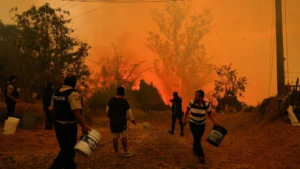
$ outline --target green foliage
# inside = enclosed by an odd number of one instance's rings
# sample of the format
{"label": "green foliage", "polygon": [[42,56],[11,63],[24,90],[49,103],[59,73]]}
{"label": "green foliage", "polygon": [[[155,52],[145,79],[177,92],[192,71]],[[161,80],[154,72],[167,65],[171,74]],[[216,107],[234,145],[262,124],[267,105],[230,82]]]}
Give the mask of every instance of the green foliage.
{"label": "green foliage", "polygon": [[[75,73],[77,74],[82,85],[87,85],[83,82],[90,76],[90,72],[84,61],[88,55],[89,45],[72,36],[74,32],[74,30],[68,26],[72,20],[69,19],[69,12],[61,9],[53,9],[47,3],[38,8],[34,6],[25,12],[19,13],[17,8],[13,8],[10,12],[12,19],[16,21],[17,25],[9,26],[4,26],[11,31],[9,31],[8,37],[14,44],[9,46],[11,48],[4,49],[6,54],[2,56],[6,61],[5,64],[10,71],[19,76],[19,83],[23,86],[31,86],[29,85],[39,86],[50,80],[56,81],[60,81],[65,74],[70,73]],[[0,40],[6,41],[4,35],[0,32]],[[11,49],[15,49],[14,53],[10,53]],[[0,24],[2,30],[3,25]]]}
{"label": "green foliage", "polygon": [[2,22],[0,20],[0,66],[2,70],[0,70],[1,87],[4,87],[4,85],[9,75],[9,72],[17,72],[19,64],[18,66],[16,63],[20,63],[20,61],[22,58],[22,54],[19,47],[18,29],[17,29],[16,25],[6,25]]}
{"label": "green foliage", "polygon": [[[140,108],[147,112],[150,110],[158,110],[156,111],[169,109],[170,108],[166,105],[165,105],[158,91],[153,85],[154,84],[147,84],[144,80],[140,80],[140,89],[138,90],[133,90],[127,89],[125,93],[125,97],[128,101],[129,102],[131,107]],[[87,98],[85,104],[92,112],[96,112],[99,110],[104,110],[108,102],[111,97],[115,96],[116,92],[116,88],[111,87],[107,89],[103,88],[100,88],[93,92],[91,96]]]}
{"label": "green foliage", "polygon": [[234,69],[232,69],[232,64],[228,64],[230,65],[221,65],[220,67],[216,67],[215,70],[218,77],[218,79],[214,81],[215,87],[215,95],[216,97],[229,96],[238,96],[242,97],[246,89],[247,79],[246,77],[237,77],[237,71]]}
{"label": "green foliage", "polygon": [[242,111],[242,112],[249,113],[255,112],[256,108],[255,106],[245,106]]}
{"label": "green foliage", "polygon": [[149,48],[158,55],[159,59],[155,61],[156,74],[161,78],[164,83],[165,90],[171,93],[176,90],[180,92],[184,96],[191,96],[195,90],[211,82],[210,74],[214,67],[209,63],[211,59],[205,56],[205,48],[202,42],[204,36],[209,32],[212,18],[209,10],[205,9],[202,13],[190,16],[188,21],[187,21],[189,14],[190,6],[184,2],[179,3],[175,2],[166,4],[165,11],[160,11],[156,9],[152,11],[153,18],[159,27],[160,33],[149,32],[148,45]]}
{"label": "green foliage", "polygon": [[115,93],[115,89],[105,90],[102,88],[103,89],[98,89],[92,93],[92,95],[86,99],[85,104],[87,107],[93,111],[104,109],[107,105],[110,98],[114,96],[116,92]]}
{"label": "green foliage", "polygon": [[143,80],[140,81],[140,86],[138,98],[139,102],[142,106],[144,110],[144,111],[155,110],[165,110],[169,108],[170,107],[166,106],[161,97],[158,90],[154,87],[152,83],[150,84],[148,84]]}
{"label": "green foliage", "polygon": [[238,100],[238,96],[242,97],[244,92],[245,92],[247,81],[246,77],[241,77],[237,78],[237,71],[234,69],[232,69],[232,64],[228,64],[230,65],[221,65],[220,67],[216,67],[215,70],[218,77],[218,79],[214,81],[215,87],[215,93],[212,95],[217,99],[218,103],[218,104],[215,111],[219,112],[225,109],[226,105],[227,106],[231,108],[235,108],[238,112],[242,111],[243,107],[247,106],[246,105]]}

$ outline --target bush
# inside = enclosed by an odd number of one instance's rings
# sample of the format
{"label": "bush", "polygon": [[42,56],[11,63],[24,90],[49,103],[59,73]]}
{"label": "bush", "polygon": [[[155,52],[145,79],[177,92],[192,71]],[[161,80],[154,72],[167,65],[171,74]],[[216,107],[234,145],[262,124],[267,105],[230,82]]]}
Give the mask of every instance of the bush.
{"label": "bush", "polygon": [[140,81],[140,87],[139,92],[140,93],[136,94],[136,99],[141,105],[144,110],[144,111],[149,112],[149,110],[163,111],[164,110],[170,109],[164,102],[159,92],[155,86],[151,83],[152,84],[148,84],[143,80]]}
{"label": "bush", "polygon": [[107,90],[99,89],[94,92],[93,92],[91,96],[86,99],[85,104],[91,111],[95,111],[103,109],[103,111],[106,107],[110,98],[113,96],[114,96],[115,92],[110,91],[112,90]]}
{"label": "bush", "polygon": [[[170,108],[169,106],[165,104],[158,91],[152,84],[148,84],[144,81],[142,80],[140,84],[140,89],[138,90],[129,90],[127,89],[125,93],[125,97],[128,101],[131,107],[142,109],[146,112],[149,112],[149,110],[153,110],[160,111],[171,109]],[[114,96],[116,93],[116,89],[111,87],[112,88],[106,89],[100,88],[93,92],[91,96],[86,99],[85,103],[86,107],[90,110],[87,110],[88,114],[91,114],[88,112],[97,112],[100,110],[105,110],[106,107],[110,98]]]}
{"label": "bush", "polygon": [[254,106],[250,106],[246,105],[243,109],[242,111],[247,113],[254,112],[255,111],[255,107]]}

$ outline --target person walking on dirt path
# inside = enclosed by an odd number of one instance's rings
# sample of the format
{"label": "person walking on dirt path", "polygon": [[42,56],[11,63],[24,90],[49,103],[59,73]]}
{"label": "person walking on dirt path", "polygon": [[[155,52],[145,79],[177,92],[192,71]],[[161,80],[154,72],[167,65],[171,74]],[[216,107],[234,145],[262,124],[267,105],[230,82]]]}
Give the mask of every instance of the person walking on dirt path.
{"label": "person walking on dirt path", "polygon": [[43,93],[43,109],[45,113],[46,120],[45,121],[45,130],[52,130],[53,128],[53,124],[52,120],[50,116],[50,109],[51,101],[53,93],[53,90],[54,86],[52,82],[49,82]]}
{"label": "person walking on dirt path", "polygon": [[117,95],[109,100],[109,102],[106,108],[106,111],[110,121],[110,128],[113,138],[113,144],[116,155],[116,158],[120,157],[118,149],[118,138],[122,139],[122,143],[124,150],[124,157],[130,157],[134,154],[128,152],[127,141],[128,130],[127,129],[127,120],[131,121],[132,123],[136,125],[136,122],[132,114],[132,112],[128,102],[124,97],[125,93],[125,88],[121,86],[117,88]]}
{"label": "person walking on dirt path", "polygon": [[177,92],[174,92],[173,95],[173,99],[169,101],[172,102],[172,118],[171,131],[168,132],[173,135],[174,133],[176,120],[178,119],[180,124],[181,130],[181,134],[179,135],[184,136],[184,132],[183,127],[184,129],[182,118],[183,114],[182,107],[182,99],[179,97]]}
{"label": "person walking on dirt path", "polygon": [[83,119],[82,114],[82,99],[81,95],[77,92],[75,88],[77,81],[77,77],[74,75],[67,75],[64,81],[64,85],[58,90],[54,94],[52,98],[50,109],[51,113],[51,117],[53,118],[54,122],[54,126],[57,139],[60,147],[60,151],[58,155],[54,161],[50,169],[63,169],[61,168],[70,169],[76,169],[76,164],[74,160],[75,156],[74,146],[76,145],[77,139],[77,122],[81,127],[83,134],[88,134],[90,128],[86,124]]}
{"label": "person walking on dirt path", "polygon": [[215,125],[217,125],[213,118],[212,114],[211,105],[207,102],[203,100],[205,95],[203,91],[199,90],[195,92],[195,97],[193,101],[192,99],[186,110],[184,118],[184,126],[186,123],[187,117],[190,112],[190,129],[192,133],[193,137],[193,151],[195,156],[199,157],[200,163],[204,164],[205,162],[204,154],[201,143],[201,139],[203,135],[205,130],[206,115],[207,113],[209,117]]}
{"label": "person walking on dirt path", "polygon": [[15,75],[11,75],[9,78],[7,83],[6,84],[4,89],[5,101],[7,108],[7,112],[6,119],[8,119],[8,117],[12,117],[14,113],[16,104],[17,103],[19,102],[19,93],[17,88],[15,84],[17,79]]}

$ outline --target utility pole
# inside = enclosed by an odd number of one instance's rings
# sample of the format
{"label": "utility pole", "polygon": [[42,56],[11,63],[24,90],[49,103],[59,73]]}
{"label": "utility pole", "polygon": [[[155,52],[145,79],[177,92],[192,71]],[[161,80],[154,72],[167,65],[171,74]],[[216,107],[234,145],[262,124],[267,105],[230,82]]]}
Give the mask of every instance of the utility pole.
{"label": "utility pole", "polygon": [[283,41],[282,14],[282,0],[275,0],[275,4],[276,20],[276,41],[277,67],[277,94],[279,98],[283,96],[284,94],[285,77],[284,76],[284,50]]}

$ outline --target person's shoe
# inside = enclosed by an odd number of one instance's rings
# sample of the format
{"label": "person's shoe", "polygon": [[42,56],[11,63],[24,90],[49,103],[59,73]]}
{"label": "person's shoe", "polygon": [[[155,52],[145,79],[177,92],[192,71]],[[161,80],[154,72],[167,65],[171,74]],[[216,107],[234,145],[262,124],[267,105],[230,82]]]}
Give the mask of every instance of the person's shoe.
{"label": "person's shoe", "polygon": [[174,135],[174,132],[170,131],[168,132],[172,135]]}
{"label": "person's shoe", "polygon": [[115,154],[115,165],[124,165],[124,163],[121,159],[119,154]]}
{"label": "person's shoe", "polygon": [[126,152],[125,154],[124,152],[124,157],[128,158],[133,156],[135,154],[129,153],[131,152]]}
{"label": "person's shoe", "polygon": [[199,154],[195,151],[193,151],[193,153],[195,156],[199,156]]}
{"label": "person's shoe", "polygon": [[199,161],[201,164],[205,164],[206,162],[204,157],[199,157]]}
{"label": "person's shoe", "polygon": [[181,132],[180,136],[184,136],[183,132],[182,134]]}

